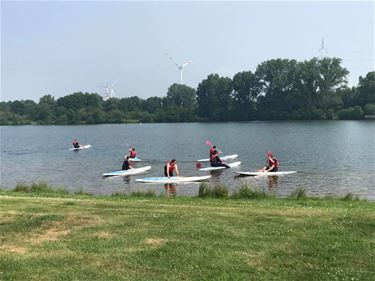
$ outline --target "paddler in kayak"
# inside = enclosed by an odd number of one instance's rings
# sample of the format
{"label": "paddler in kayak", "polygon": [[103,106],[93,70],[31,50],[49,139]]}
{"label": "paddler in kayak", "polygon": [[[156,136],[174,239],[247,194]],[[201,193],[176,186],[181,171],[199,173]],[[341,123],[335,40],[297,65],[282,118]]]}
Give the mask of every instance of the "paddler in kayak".
{"label": "paddler in kayak", "polygon": [[278,170],[279,165],[278,160],[274,157],[272,152],[270,151],[269,151],[266,153],[267,159],[266,167],[265,165],[259,172],[277,172]]}
{"label": "paddler in kayak", "polygon": [[73,147],[75,148],[79,148],[80,146],[79,141],[78,143],[77,139],[74,139],[72,142]]}
{"label": "paddler in kayak", "polygon": [[168,161],[164,167],[164,173],[165,177],[173,177],[174,175],[174,171],[176,171],[176,175],[179,176],[179,172],[176,159],[172,159],[171,161]]}
{"label": "paddler in kayak", "polygon": [[129,153],[130,153],[129,157],[132,158],[136,158],[137,153],[134,147],[133,147],[129,149]]}
{"label": "paddler in kayak", "polygon": [[209,152],[209,156],[211,159],[212,154],[214,154],[216,150],[216,146],[214,145],[212,145]]}
{"label": "paddler in kayak", "polygon": [[211,155],[210,156],[210,161],[211,167],[220,167],[222,166],[226,168],[230,168],[231,167],[223,163],[222,162],[222,161],[219,156],[219,152],[215,149]]}
{"label": "paddler in kayak", "polygon": [[125,156],[124,159],[122,166],[122,170],[128,170],[133,168],[131,165],[129,158],[129,156]]}

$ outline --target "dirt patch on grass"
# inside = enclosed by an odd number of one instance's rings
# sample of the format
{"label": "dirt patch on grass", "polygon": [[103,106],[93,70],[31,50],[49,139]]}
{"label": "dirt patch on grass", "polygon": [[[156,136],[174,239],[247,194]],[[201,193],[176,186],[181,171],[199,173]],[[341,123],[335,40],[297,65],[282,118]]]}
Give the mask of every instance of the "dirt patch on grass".
{"label": "dirt patch on grass", "polygon": [[82,227],[98,225],[102,223],[102,222],[98,216],[90,215],[82,215],[68,214],[64,220],[64,223],[66,223],[72,227],[77,227],[81,228]]}
{"label": "dirt patch on grass", "polygon": [[99,220],[95,217],[91,216],[79,216],[72,214],[68,214],[70,215],[65,216],[63,220],[58,222],[55,222],[48,228],[33,234],[31,238],[27,241],[37,245],[42,243],[46,241],[56,241],[67,235],[72,231],[75,231],[87,227],[100,224]]}
{"label": "dirt patch on grass", "polygon": [[246,264],[252,267],[257,268],[261,267],[262,263],[263,263],[262,258],[259,254],[252,252],[243,252],[242,255],[244,257]]}
{"label": "dirt patch on grass", "polygon": [[145,242],[147,245],[154,246],[161,246],[165,244],[167,240],[158,238],[149,238],[145,240]]}
{"label": "dirt patch on grass", "polygon": [[11,210],[4,212],[5,217],[6,216],[9,215],[14,216],[20,214],[20,212],[18,211],[12,210]]}
{"label": "dirt patch on grass", "polygon": [[6,245],[4,246],[0,246],[0,249],[3,251],[14,253],[21,254],[25,254],[27,252],[27,248],[19,246],[13,245]]}
{"label": "dirt patch on grass", "polygon": [[43,233],[38,235],[37,237],[33,237],[30,242],[33,244],[40,244],[45,241],[56,241],[62,236],[66,236],[70,231],[70,230],[62,228],[54,227],[47,230],[47,231]]}
{"label": "dirt patch on grass", "polygon": [[12,210],[11,211],[3,212],[0,213],[0,225],[2,224],[6,224],[15,220],[20,213]]}
{"label": "dirt patch on grass", "polygon": [[106,240],[110,239],[112,236],[109,232],[106,232],[102,231],[104,232],[99,232],[97,235],[98,238]]}

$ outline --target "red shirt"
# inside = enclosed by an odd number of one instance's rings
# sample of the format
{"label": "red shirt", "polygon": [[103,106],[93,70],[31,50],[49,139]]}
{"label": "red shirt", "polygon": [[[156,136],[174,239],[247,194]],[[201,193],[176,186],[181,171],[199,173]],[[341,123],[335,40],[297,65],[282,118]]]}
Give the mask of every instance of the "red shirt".
{"label": "red shirt", "polygon": [[136,151],[131,150],[130,153],[130,158],[135,158],[137,154]]}
{"label": "red shirt", "polygon": [[212,148],[211,147],[209,154],[210,152],[210,158],[213,153],[214,155],[214,153],[216,149]]}

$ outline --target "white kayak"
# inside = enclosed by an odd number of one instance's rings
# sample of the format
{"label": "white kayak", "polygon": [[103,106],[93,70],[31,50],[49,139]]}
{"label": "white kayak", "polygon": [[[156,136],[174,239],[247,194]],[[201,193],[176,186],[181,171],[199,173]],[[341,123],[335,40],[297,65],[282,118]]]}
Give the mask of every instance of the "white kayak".
{"label": "white kayak", "polygon": [[124,176],[135,175],[140,174],[151,169],[151,166],[146,166],[144,167],[136,168],[125,170],[116,171],[107,173],[103,173],[102,175],[103,177],[116,176]]}
{"label": "white kayak", "polygon": [[137,182],[148,183],[158,183],[162,184],[169,183],[173,183],[192,182],[197,182],[206,180],[210,178],[212,176],[210,175],[205,175],[207,176],[186,177],[182,177],[178,176],[174,177],[167,178],[169,177],[155,177],[139,179],[136,179]]}
{"label": "white kayak", "polygon": [[[224,161],[234,159],[238,157],[238,154],[231,154],[233,155],[220,156],[220,159]],[[211,160],[208,158],[204,158],[206,159],[200,159],[196,161],[198,162],[208,162]]]}
{"label": "white kayak", "polygon": [[[226,167],[222,166],[218,166],[220,167],[208,167],[199,169],[199,171],[210,171],[219,170],[226,169]],[[227,164],[230,168],[240,166],[241,164],[241,162],[239,161],[237,162],[235,162]]]}
{"label": "white kayak", "polygon": [[141,162],[142,160],[140,158],[136,157],[134,158],[129,158],[130,161],[135,162]]}
{"label": "white kayak", "polygon": [[80,147],[76,148],[70,148],[69,150],[75,151],[78,150],[86,149],[91,147],[91,144],[87,144],[89,145],[80,145]]}
{"label": "white kayak", "polygon": [[287,171],[269,172],[250,172],[236,171],[234,172],[240,175],[247,176],[274,176],[290,174],[297,173],[297,171]]}

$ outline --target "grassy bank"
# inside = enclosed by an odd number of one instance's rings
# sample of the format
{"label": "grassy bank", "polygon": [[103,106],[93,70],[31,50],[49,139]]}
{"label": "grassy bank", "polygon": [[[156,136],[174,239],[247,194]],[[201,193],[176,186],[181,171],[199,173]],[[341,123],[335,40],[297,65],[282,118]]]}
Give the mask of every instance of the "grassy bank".
{"label": "grassy bank", "polygon": [[375,273],[373,262],[375,258],[375,203],[349,200],[284,200],[269,198],[255,200],[233,199],[167,198],[114,196],[110,197],[95,197],[84,195],[55,194],[47,197],[41,193],[19,192],[0,192],[0,280],[302,280],[373,280]]}

